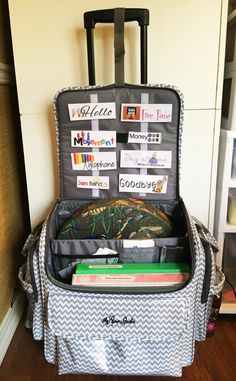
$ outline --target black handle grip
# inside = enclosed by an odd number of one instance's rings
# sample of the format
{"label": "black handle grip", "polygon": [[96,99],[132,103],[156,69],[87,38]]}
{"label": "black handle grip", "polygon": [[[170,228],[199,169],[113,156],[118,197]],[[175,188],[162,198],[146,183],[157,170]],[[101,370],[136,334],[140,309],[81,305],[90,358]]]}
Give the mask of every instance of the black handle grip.
{"label": "black handle grip", "polygon": [[[86,12],[84,14],[84,26],[86,30],[87,40],[88,71],[89,77],[89,85],[95,85],[96,81],[95,76],[95,68],[94,45],[94,38],[93,31],[96,23],[114,23],[115,19],[115,13],[116,9],[107,9],[103,10],[98,10]],[[147,81],[147,30],[149,23],[149,10],[142,8],[120,8],[124,10],[124,22],[133,21],[138,21],[140,28],[140,49],[141,83],[146,85]]]}
{"label": "black handle grip", "polygon": [[[107,9],[103,10],[89,11],[84,13],[84,27],[87,29],[92,29],[94,28],[96,23],[114,23],[114,9]],[[140,8],[126,8],[125,11],[125,22],[133,21],[137,21],[139,24],[139,26],[149,25],[149,11],[148,9]]]}

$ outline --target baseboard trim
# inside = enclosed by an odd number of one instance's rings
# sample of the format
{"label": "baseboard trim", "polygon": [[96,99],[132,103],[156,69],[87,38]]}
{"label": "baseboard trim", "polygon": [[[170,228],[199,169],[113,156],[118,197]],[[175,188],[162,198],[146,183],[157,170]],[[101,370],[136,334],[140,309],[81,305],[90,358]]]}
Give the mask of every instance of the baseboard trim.
{"label": "baseboard trim", "polygon": [[13,305],[8,311],[6,315],[0,325],[0,338],[1,336],[0,345],[0,367],[11,341],[22,315],[24,307],[24,296],[19,294]]}

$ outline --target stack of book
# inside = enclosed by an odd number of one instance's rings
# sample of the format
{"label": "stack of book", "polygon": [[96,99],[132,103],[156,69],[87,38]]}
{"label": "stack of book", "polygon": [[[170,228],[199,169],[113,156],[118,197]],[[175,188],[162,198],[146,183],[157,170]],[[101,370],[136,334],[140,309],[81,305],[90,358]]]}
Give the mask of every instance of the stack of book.
{"label": "stack of book", "polygon": [[168,286],[185,283],[188,279],[190,274],[190,266],[186,263],[119,263],[117,264],[94,265],[90,264],[78,264],[73,275],[72,282],[73,285],[89,286],[133,286]]}

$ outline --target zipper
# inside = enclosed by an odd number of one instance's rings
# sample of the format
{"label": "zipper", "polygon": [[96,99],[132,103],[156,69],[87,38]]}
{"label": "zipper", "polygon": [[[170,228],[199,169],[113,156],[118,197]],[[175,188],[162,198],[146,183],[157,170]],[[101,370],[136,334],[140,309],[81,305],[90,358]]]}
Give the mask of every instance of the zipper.
{"label": "zipper", "polygon": [[[140,287],[126,287],[128,288],[114,286],[104,287],[84,286],[79,286],[69,285],[59,281],[54,278],[49,272],[47,262],[48,264],[50,245],[50,240],[49,236],[52,217],[56,212],[55,208],[51,213],[48,220],[48,226],[45,239],[45,248],[46,252],[45,259],[45,270],[48,277],[53,284],[60,288],[71,291],[83,293],[104,294],[122,294],[126,295],[139,294],[139,295],[156,294],[174,292],[178,291],[186,287],[186,286],[191,280],[195,271],[194,251],[193,240],[188,214],[182,199],[180,199],[181,206],[184,217],[186,222],[189,240],[189,246],[191,258],[191,271],[190,276],[186,283],[180,285],[166,286],[155,287],[155,286],[150,287],[148,286],[142,288]],[[58,207],[59,203],[55,206]]]}

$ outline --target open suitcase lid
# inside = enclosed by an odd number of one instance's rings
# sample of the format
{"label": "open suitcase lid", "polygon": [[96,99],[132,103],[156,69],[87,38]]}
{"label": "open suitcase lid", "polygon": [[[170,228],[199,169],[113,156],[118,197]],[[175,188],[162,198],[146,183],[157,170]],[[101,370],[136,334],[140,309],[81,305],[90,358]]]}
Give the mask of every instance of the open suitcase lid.
{"label": "open suitcase lid", "polygon": [[[82,88],[72,88],[64,89],[55,96],[55,110],[57,129],[61,182],[61,199],[94,199],[116,197],[135,197],[147,200],[173,200],[179,198],[179,166],[181,135],[183,115],[183,99],[181,94],[175,87],[160,85],[146,85],[147,79],[147,27],[149,23],[149,13],[147,9],[131,9],[118,8],[110,10],[93,11],[84,13],[84,21],[87,32],[88,60],[89,84],[95,85],[93,30],[97,22],[114,22],[115,72],[115,84],[103,87],[93,86]],[[141,82],[146,84],[138,86],[124,84],[124,21],[138,21],[140,27],[141,55]]]}
{"label": "open suitcase lid", "polygon": [[57,129],[61,182],[61,199],[93,199],[115,197],[135,197],[147,200],[171,200],[179,198],[179,171],[181,136],[183,113],[183,100],[179,91],[172,87],[164,86],[140,86],[126,85],[120,88],[113,86],[99,87],[75,88],[65,89],[58,93],[55,100],[55,109]]}

